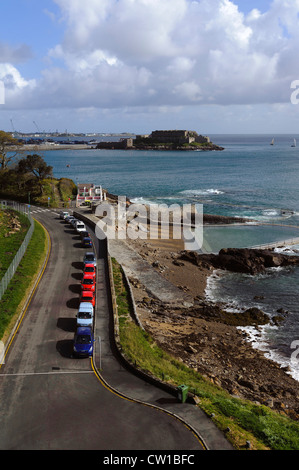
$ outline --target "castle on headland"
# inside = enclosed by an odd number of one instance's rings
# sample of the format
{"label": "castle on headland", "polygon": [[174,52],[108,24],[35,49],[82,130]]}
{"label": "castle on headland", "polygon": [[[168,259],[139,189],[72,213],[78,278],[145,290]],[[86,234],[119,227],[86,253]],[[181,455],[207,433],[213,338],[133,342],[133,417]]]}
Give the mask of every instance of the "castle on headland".
{"label": "castle on headland", "polygon": [[208,136],[198,135],[198,132],[187,130],[156,130],[148,135],[136,135],[135,139],[129,138],[123,138],[118,142],[102,142],[98,144],[96,148],[101,149],[143,149],[186,150],[223,150],[223,148],[213,144]]}
{"label": "castle on headland", "polygon": [[164,143],[185,144],[189,144],[194,142],[201,143],[210,143],[210,138],[206,136],[198,135],[196,131],[180,130],[157,130],[152,132],[150,136],[136,136],[136,140],[143,138],[148,138],[157,143]]}

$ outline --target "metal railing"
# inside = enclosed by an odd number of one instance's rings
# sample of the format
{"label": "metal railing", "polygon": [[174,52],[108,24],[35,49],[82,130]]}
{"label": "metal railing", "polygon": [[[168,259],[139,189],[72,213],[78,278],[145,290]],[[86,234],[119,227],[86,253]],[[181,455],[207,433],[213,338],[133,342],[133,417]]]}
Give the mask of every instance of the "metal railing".
{"label": "metal railing", "polygon": [[30,213],[28,205],[22,204],[12,201],[0,201],[0,207],[2,210],[11,209],[22,213],[27,216],[30,222],[30,226],[24,239],[13,260],[2,278],[0,282],[0,301],[4,294],[19,265],[19,264],[22,259],[30,241],[34,230],[34,221]]}

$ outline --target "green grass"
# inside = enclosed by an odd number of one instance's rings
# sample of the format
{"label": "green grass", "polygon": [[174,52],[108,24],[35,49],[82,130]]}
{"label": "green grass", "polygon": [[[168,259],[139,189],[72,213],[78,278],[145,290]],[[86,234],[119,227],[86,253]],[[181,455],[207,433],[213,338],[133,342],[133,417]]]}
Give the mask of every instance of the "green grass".
{"label": "green grass", "polygon": [[20,313],[28,294],[28,292],[32,286],[35,278],[40,269],[46,254],[47,248],[47,240],[45,232],[43,228],[39,223],[35,221],[35,228],[27,249],[13,278],[9,284],[7,289],[0,301],[0,339],[5,339],[11,329],[16,318]]}
{"label": "green grass", "polygon": [[[30,222],[26,216],[21,213],[15,211],[10,209],[5,210],[0,210],[0,280],[7,270],[13,260],[23,241],[30,226]],[[14,233],[9,233],[12,229],[11,225],[14,220],[18,220],[21,225],[20,229]]]}
{"label": "green grass", "polygon": [[47,178],[42,181],[43,191],[42,195],[36,196],[34,202],[39,205],[48,206],[55,208],[60,207],[63,205],[66,207],[70,200],[74,199],[76,192],[76,186],[73,181],[67,178],[55,179],[57,178]]}
{"label": "green grass", "polygon": [[232,397],[224,390],[217,386],[164,351],[156,344],[149,334],[137,326],[131,319],[128,297],[120,265],[112,258],[113,274],[118,308],[120,341],[123,352],[127,358],[137,367],[163,381],[175,386],[185,384],[200,400],[200,408],[206,412],[226,435],[236,449],[240,450],[246,448],[246,442],[250,441],[252,450],[299,450],[299,423],[287,417],[273,411],[268,407]]}

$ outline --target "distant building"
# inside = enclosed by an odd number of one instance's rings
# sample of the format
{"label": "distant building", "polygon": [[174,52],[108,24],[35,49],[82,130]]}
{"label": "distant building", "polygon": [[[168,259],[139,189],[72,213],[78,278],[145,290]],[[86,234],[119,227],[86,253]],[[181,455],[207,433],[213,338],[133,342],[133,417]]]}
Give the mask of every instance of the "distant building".
{"label": "distant building", "polygon": [[103,200],[103,197],[105,200],[105,193],[100,185],[97,185],[88,183],[84,184],[85,183],[81,183],[77,185],[78,191],[77,197],[76,200],[76,206],[79,207],[79,206],[87,201],[91,202],[89,203],[95,202],[99,202]]}
{"label": "distant building", "polygon": [[149,137],[153,141],[159,143],[166,143],[185,144],[185,143],[189,144],[193,142],[202,143],[210,143],[210,138],[206,136],[198,135],[198,133],[194,131],[182,130],[157,130],[153,131]]}
{"label": "distant building", "polygon": [[98,143],[96,147],[98,149],[128,149],[133,147],[133,139],[131,138],[121,138],[120,141],[116,142],[110,142],[112,141],[106,142],[106,141]]}

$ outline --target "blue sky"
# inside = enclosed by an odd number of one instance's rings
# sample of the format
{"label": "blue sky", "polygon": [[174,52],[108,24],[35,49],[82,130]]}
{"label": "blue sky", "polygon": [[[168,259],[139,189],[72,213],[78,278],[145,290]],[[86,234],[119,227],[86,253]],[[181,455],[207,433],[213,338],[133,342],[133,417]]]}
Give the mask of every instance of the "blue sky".
{"label": "blue sky", "polygon": [[299,107],[290,102],[291,82],[299,79],[299,64],[296,56],[299,46],[299,0],[84,0],[11,0],[0,5],[0,79],[5,88],[5,103],[0,105],[0,129],[12,130],[11,119],[16,129],[22,132],[36,131],[35,122],[44,131],[95,132],[126,132],[147,133],[155,129],[186,128],[209,134],[218,133],[299,133]]}

